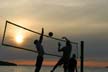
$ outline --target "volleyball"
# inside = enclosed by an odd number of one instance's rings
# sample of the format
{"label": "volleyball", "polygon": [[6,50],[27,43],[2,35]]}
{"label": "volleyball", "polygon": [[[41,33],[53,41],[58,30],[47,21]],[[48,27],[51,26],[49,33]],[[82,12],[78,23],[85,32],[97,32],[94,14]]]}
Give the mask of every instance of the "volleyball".
{"label": "volleyball", "polygon": [[49,37],[51,37],[53,36],[53,32],[49,32],[48,36],[49,34]]}

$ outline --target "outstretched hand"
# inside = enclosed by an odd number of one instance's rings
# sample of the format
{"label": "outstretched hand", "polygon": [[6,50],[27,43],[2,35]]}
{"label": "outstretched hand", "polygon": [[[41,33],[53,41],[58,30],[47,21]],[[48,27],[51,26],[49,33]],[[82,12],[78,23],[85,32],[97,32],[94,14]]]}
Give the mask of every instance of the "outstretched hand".
{"label": "outstretched hand", "polygon": [[67,37],[62,37],[62,39],[66,39],[67,41]]}
{"label": "outstretched hand", "polygon": [[42,31],[40,35],[39,42],[40,43],[42,43],[44,32],[44,28],[42,28]]}
{"label": "outstretched hand", "polygon": [[44,28],[42,26],[42,31],[44,31]]}
{"label": "outstretched hand", "polygon": [[61,43],[59,41],[58,44],[59,48],[61,45]]}
{"label": "outstretched hand", "polygon": [[42,26],[42,33],[41,33],[43,36],[44,32],[44,28]]}
{"label": "outstretched hand", "polygon": [[43,26],[42,29],[44,29]]}

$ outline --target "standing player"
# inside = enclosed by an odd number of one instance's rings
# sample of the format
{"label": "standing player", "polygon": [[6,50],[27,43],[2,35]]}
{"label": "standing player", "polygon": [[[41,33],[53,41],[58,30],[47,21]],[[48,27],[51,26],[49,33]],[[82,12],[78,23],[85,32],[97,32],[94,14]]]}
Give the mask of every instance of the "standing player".
{"label": "standing player", "polygon": [[54,67],[51,71],[51,72],[55,72],[54,71],[57,67],[58,66],[63,64],[64,70],[64,72],[67,72],[68,70],[68,63],[71,53],[72,46],[71,45],[70,41],[65,37],[62,38],[66,40],[66,47],[65,45],[62,49],[61,47],[60,49],[61,45],[62,44],[58,43],[58,51],[61,52],[62,51],[63,52],[63,56],[61,58]]}
{"label": "standing player", "polygon": [[42,30],[39,40],[35,40],[34,43],[36,47],[38,54],[37,59],[35,72],[39,72],[41,68],[43,60],[44,50],[42,44],[44,32],[44,28],[42,28]]}
{"label": "standing player", "polygon": [[69,72],[75,72],[76,71],[77,72],[77,64],[76,55],[74,53],[71,59],[70,57],[68,68],[69,70]]}

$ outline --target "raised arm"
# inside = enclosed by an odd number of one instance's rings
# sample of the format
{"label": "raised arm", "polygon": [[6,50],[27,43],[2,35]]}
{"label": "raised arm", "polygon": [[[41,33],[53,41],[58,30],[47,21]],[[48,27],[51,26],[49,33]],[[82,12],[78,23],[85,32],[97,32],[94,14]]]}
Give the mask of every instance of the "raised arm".
{"label": "raised arm", "polygon": [[63,48],[59,48],[61,47],[61,43],[59,41],[58,46],[58,51],[63,51]]}
{"label": "raised arm", "polygon": [[42,28],[42,30],[39,40],[40,43],[42,43],[43,39],[44,32],[44,28]]}

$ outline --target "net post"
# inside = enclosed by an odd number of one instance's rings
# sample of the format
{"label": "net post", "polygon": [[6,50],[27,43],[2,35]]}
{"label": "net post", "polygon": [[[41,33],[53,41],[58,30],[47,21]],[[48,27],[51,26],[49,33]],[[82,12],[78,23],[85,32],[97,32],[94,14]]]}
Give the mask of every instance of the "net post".
{"label": "net post", "polygon": [[81,63],[80,66],[81,64],[80,68],[80,72],[84,72],[84,41],[79,42],[81,43],[80,48],[81,46],[81,52],[80,63]]}

